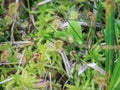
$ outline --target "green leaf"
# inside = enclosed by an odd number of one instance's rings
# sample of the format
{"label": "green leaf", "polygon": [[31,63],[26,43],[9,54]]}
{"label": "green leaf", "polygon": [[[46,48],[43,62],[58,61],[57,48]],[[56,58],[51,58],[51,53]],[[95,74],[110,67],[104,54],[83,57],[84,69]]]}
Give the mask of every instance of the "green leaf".
{"label": "green leaf", "polygon": [[74,38],[74,41],[78,43],[78,44],[82,44],[82,31],[81,26],[78,21],[70,21],[68,27],[67,32],[66,36],[67,35]]}

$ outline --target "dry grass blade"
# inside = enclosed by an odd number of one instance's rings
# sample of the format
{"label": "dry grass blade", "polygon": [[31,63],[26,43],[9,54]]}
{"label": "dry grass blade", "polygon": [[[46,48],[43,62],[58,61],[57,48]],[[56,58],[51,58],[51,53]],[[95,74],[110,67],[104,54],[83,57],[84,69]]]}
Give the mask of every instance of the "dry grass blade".
{"label": "dry grass blade", "polygon": [[66,55],[64,51],[62,50],[59,51],[59,52],[61,55],[62,56],[65,67],[66,71],[67,71],[67,75],[71,78],[73,77],[71,73],[70,64]]}
{"label": "dry grass blade", "polygon": [[33,86],[35,86],[33,88],[37,89],[43,87],[48,87],[50,82],[49,81],[37,80],[36,83],[35,81]]}
{"label": "dry grass blade", "polygon": [[15,78],[11,77],[13,78],[9,78],[5,80],[0,82],[0,84],[2,84],[9,81],[13,80]]}
{"label": "dry grass blade", "polygon": [[94,63],[90,63],[88,64],[87,64],[81,67],[78,72],[78,75],[82,74],[88,67],[90,67],[96,70],[102,74],[105,75],[105,71]]}

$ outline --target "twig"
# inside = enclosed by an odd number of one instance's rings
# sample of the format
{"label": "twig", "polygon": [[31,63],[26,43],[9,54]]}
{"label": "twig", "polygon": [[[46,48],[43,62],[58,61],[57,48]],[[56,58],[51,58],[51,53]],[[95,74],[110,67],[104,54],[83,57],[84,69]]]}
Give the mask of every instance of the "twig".
{"label": "twig", "polygon": [[[15,41],[11,44],[26,44],[30,43],[31,44],[33,42],[29,41]],[[0,42],[3,44],[7,44],[12,42]]]}
{"label": "twig", "polygon": [[15,41],[17,42],[13,42],[13,44],[29,44],[27,43],[31,44],[33,42],[29,41]]}
{"label": "twig", "polygon": [[5,62],[7,63],[1,63],[0,61],[0,65],[7,65],[14,64],[18,64],[18,62],[10,63]]}

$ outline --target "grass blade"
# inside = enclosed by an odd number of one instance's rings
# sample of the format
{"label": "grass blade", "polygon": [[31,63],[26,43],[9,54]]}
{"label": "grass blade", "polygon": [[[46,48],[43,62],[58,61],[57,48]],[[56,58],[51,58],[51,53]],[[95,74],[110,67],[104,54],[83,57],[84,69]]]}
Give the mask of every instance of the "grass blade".
{"label": "grass blade", "polygon": [[106,40],[106,44],[108,47],[108,49],[106,51],[106,72],[107,76],[111,77],[113,71],[113,67],[114,63],[113,64],[114,60],[113,61],[114,58],[114,49],[112,48],[113,49],[109,49],[109,45],[110,47],[114,47],[114,38],[115,36],[114,37],[115,33],[114,16],[115,13],[114,8],[114,0],[106,0],[107,4],[106,11],[106,34],[105,38]]}
{"label": "grass blade", "polygon": [[[106,83],[109,84],[110,79],[112,75],[114,68],[114,48],[108,48],[110,47],[114,47],[115,41],[114,42],[115,36],[115,13],[114,0],[106,0],[107,5],[106,6],[106,27],[105,38],[107,47],[106,52]],[[106,85],[105,90],[108,90],[108,86],[107,87]]]}
{"label": "grass blade", "polygon": [[114,90],[115,86],[115,85],[119,79],[120,77],[120,70],[119,72],[120,68],[120,57],[119,57],[114,69],[113,74],[111,78],[110,84],[108,90]]}

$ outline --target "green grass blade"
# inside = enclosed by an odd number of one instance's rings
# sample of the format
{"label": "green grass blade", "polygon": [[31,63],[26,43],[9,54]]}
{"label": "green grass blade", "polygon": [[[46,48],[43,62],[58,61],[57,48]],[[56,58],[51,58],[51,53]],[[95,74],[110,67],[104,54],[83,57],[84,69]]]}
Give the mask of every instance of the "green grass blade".
{"label": "green grass blade", "polygon": [[[106,0],[107,4],[106,11],[106,35],[105,38],[107,47],[108,45],[108,48],[106,51],[106,75],[109,76],[108,80],[108,82],[110,77],[111,77],[113,70],[114,63],[112,62],[114,62],[113,58],[114,60],[114,48],[113,50],[114,44],[114,38],[115,40],[114,36],[115,38],[114,34],[115,36],[115,31],[114,18],[115,14],[114,5],[114,0]],[[110,47],[111,47],[113,48],[109,48]]]}
{"label": "green grass blade", "polygon": [[119,57],[117,62],[116,63],[113,73],[112,77],[111,78],[110,84],[108,90],[114,90],[115,87],[116,89],[115,85],[119,79],[120,77],[120,70],[119,72],[120,68],[120,57]]}

